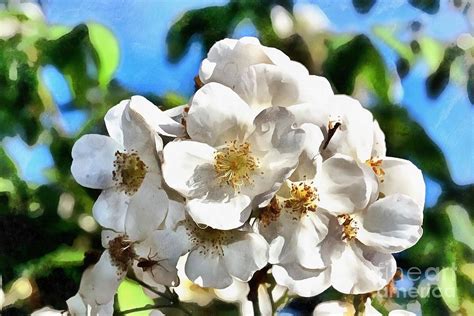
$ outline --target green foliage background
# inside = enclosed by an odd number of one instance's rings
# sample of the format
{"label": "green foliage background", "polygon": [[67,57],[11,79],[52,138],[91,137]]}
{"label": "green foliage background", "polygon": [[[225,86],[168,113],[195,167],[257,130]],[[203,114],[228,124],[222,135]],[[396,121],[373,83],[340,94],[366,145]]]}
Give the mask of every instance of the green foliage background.
{"label": "green foliage background", "polygon": [[[0,39],[0,139],[17,134],[30,145],[40,142],[48,144],[54,160],[54,167],[48,171],[49,183],[39,186],[26,182],[19,176],[17,168],[4,149],[0,147],[0,269],[3,291],[18,298],[2,312],[7,315],[27,314],[45,305],[66,310],[65,300],[77,292],[81,274],[88,263],[83,256],[101,250],[99,230],[86,224],[90,220],[92,205],[99,192],[81,187],[72,178],[69,170],[71,162],[70,152],[75,139],[86,133],[104,133],[103,116],[110,107],[133,94],[112,80],[120,57],[118,44],[112,33],[103,26],[93,23],[74,27],[50,26],[14,11],[2,11],[0,19],[13,18],[38,30],[33,35],[19,33],[9,39]],[[424,315],[474,314],[474,286],[473,242],[474,230],[470,217],[474,203],[473,187],[456,185],[452,180],[443,154],[418,123],[412,120],[404,107],[392,102],[389,93],[394,81],[379,53],[366,35],[325,33],[314,39],[297,33],[285,39],[279,38],[273,30],[270,18],[270,8],[277,3],[291,12],[291,0],[238,1],[232,0],[227,5],[210,7],[186,12],[169,30],[167,40],[169,60],[177,62],[183,57],[193,39],[198,38],[206,51],[217,41],[230,35],[241,20],[246,17],[255,25],[263,44],[281,49],[292,58],[305,64],[312,73],[326,76],[338,93],[353,94],[358,84],[375,96],[376,103],[371,109],[385,132],[389,155],[412,160],[427,175],[441,185],[442,193],[436,205],[425,210],[424,235],[418,244],[397,257],[398,264],[404,269],[438,267],[442,270],[439,286],[441,297],[418,296]],[[429,95],[438,97],[448,82],[453,61],[468,53],[424,37],[416,45],[399,42],[389,29],[377,28],[374,33],[399,55],[398,69],[400,76],[406,75],[417,59],[423,58],[434,65],[432,74],[425,80]],[[39,73],[45,65],[53,65],[66,77],[74,98],[74,104],[82,104],[91,113],[88,121],[79,133],[71,138],[58,124],[44,125],[42,116],[56,117],[58,110]],[[128,282],[119,291],[117,311],[149,303],[138,286]],[[294,309],[309,312],[319,301],[338,297],[337,293],[329,291],[315,298],[292,298],[288,304]],[[187,102],[181,95],[147,95],[155,104],[168,108]],[[434,15],[440,7],[436,1],[408,0],[409,4]],[[208,312],[236,313],[235,307],[216,303],[208,308]],[[461,69],[469,78],[466,89],[473,103],[473,65],[468,69]],[[375,1],[352,1],[359,13],[369,12]],[[33,292],[22,296],[25,279]],[[409,299],[397,298],[399,304],[411,303]],[[453,288],[455,294],[450,296],[446,289]],[[200,311],[196,306],[191,306],[196,313]],[[314,56],[328,56],[323,59]]]}

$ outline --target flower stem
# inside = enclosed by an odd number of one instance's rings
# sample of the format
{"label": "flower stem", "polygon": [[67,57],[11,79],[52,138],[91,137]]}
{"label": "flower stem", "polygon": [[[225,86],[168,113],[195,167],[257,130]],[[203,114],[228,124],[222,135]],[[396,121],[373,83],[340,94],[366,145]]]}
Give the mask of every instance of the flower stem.
{"label": "flower stem", "polygon": [[117,312],[114,314],[119,315],[124,315],[136,312],[149,310],[153,309],[168,308],[174,308],[175,306],[168,304],[159,304],[155,305],[147,305],[140,307],[130,309],[122,311]]}

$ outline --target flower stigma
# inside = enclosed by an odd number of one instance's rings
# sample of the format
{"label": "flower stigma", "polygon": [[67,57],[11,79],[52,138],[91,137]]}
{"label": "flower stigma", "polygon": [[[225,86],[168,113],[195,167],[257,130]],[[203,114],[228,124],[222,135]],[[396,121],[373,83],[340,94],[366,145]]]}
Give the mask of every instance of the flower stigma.
{"label": "flower stigma", "polygon": [[112,172],[113,178],[117,187],[128,195],[132,195],[137,192],[141,185],[145,177],[147,170],[146,164],[142,161],[137,153],[133,151],[129,153],[116,151],[115,154],[116,159],[113,164],[116,169]]}
{"label": "flower stigma", "polygon": [[253,156],[250,150],[250,144],[247,142],[240,144],[235,140],[231,142],[226,142],[225,147],[216,151],[214,157],[214,168],[220,184],[225,184],[229,185],[234,189],[239,190],[244,185],[249,185],[253,182],[251,179],[252,174],[259,168],[260,164],[258,159]]}
{"label": "flower stigma", "polygon": [[345,214],[343,214],[338,216],[338,221],[339,223],[342,227],[342,234],[341,239],[345,241],[350,241],[354,239],[357,235],[358,229],[359,229],[357,221],[356,222],[353,215]]}

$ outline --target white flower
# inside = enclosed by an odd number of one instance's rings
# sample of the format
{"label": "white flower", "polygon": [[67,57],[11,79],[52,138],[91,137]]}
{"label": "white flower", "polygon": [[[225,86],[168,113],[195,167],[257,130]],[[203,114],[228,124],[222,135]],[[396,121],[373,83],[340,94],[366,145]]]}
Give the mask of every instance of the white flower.
{"label": "white flower", "polygon": [[400,252],[414,245],[422,235],[422,227],[423,213],[414,200],[408,196],[399,194],[394,194],[378,200],[362,210],[357,210],[338,215],[330,220],[328,235],[322,245],[322,254],[330,260],[330,272],[331,285],[340,292],[349,294],[359,294],[379,290],[389,283],[396,271],[396,263],[391,253]]}
{"label": "white flower", "polygon": [[[231,285],[234,279],[244,282],[249,281],[254,272],[264,267],[268,261],[268,245],[264,238],[246,226],[238,230],[218,230],[210,227],[200,228],[191,218],[187,218],[179,222],[175,232],[167,230],[167,242],[173,245],[174,249],[180,250],[183,255],[188,253],[185,266],[185,273],[188,279],[201,287],[223,289]],[[163,237],[155,238],[157,244],[163,241]]]}
{"label": "white flower", "polygon": [[103,190],[93,208],[93,214],[98,223],[104,227],[120,232],[127,231],[138,233],[133,239],[144,239],[143,231],[150,229],[156,229],[165,218],[168,207],[168,198],[161,186],[162,179],[156,153],[162,149],[162,140],[156,133],[156,128],[148,124],[149,117],[145,114],[149,113],[144,97],[133,97],[129,100],[123,101],[109,110],[105,117],[105,123],[110,137],[99,135],[84,135],[75,144],[72,150],[73,162],[71,168],[71,172],[78,183],[87,187]]}
{"label": "white flower", "polygon": [[218,229],[232,229],[243,225],[249,217],[252,207],[266,205],[284,181],[296,167],[304,139],[304,130],[293,128],[293,116],[284,108],[277,107],[266,109],[254,119],[248,105],[231,90],[221,84],[210,83],[198,90],[192,100],[186,119],[187,132],[192,140],[179,141],[168,143],[163,150],[163,175],[167,184],[187,198],[187,210],[196,223],[205,225]]}
{"label": "white flower", "polygon": [[238,40],[227,38],[217,42],[212,46],[208,53],[207,58],[203,60],[199,72],[200,80],[205,84],[211,82],[216,82],[221,83],[231,88],[235,87],[243,72],[253,65],[262,64],[275,65],[290,70],[294,73],[305,75],[309,74],[304,66],[297,62],[291,61],[289,57],[276,48],[263,46],[256,37],[244,37]]}
{"label": "white flower", "polygon": [[379,191],[386,196],[396,193],[404,194],[412,197],[423,210],[425,195],[425,185],[421,171],[410,161],[386,156],[385,136],[378,123],[369,111],[363,108],[357,100],[344,95],[335,95],[330,99],[329,106],[325,108],[316,108],[310,104],[302,104],[288,108],[295,116],[297,125],[311,123],[320,127],[325,137],[325,141],[321,147],[321,153],[324,158],[328,158],[337,153],[348,155],[371,168],[377,176],[379,185]]}
{"label": "white flower", "polygon": [[255,114],[263,109],[273,106],[290,106],[303,103],[310,103],[316,108],[324,107],[333,93],[329,83],[325,78],[309,74],[306,68],[301,64],[291,60],[284,53],[277,49],[261,45],[257,38],[245,37],[238,40],[230,39],[225,39],[218,42],[211,48],[206,59],[202,62],[200,70],[200,80],[204,83],[215,82],[220,83],[232,89],[253,109]]}

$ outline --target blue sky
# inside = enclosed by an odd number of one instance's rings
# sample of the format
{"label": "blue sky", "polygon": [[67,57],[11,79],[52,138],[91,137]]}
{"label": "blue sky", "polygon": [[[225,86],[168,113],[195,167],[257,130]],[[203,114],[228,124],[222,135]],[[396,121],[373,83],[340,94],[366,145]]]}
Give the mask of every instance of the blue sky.
{"label": "blue sky", "polygon": [[[187,54],[179,64],[171,64],[166,59],[166,33],[173,22],[186,10],[213,5],[225,4],[224,0],[176,1],[162,1],[140,0],[136,1],[72,0],[42,0],[43,6],[48,22],[73,26],[79,23],[93,21],[105,25],[118,37],[121,53],[121,60],[115,76],[120,83],[139,94],[149,92],[160,94],[172,91],[188,96],[192,93],[194,84],[192,79],[198,70],[201,57],[201,47],[198,42],[192,44]],[[426,97],[424,82],[429,70],[425,64],[419,63],[402,82],[404,93],[401,103],[407,107],[411,116],[424,127],[427,132],[443,151],[448,161],[452,178],[459,184],[474,183],[473,159],[474,155],[474,136],[472,128],[474,121],[474,114],[467,98],[465,87],[450,85],[440,97],[434,101]],[[371,30],[374,25],[396,26],[405,25],[414,20],[420,20],[424,25],[423,33],[441,41],[452,42],[460,33],[469,32],[469,24],[459,13],[448,6],[448,1],[442,1],[441,12],[432,17],[408,5],[406,0],[378,1],[369,14],[360,15],[353,9],[351,0],[321,0],[316,2],[330,20],[332,31],[346,33],[365,33],[371,36]],[[20,168],[24,178],[33,182],[40,183],[46,182],[43,171],[54,163],[45,145],[27,146],[18,138],[11,138],[4,141],[5,146]],[[65,130],[73,134],[87,119],[87,113],[64,107],[70,101],[71,96],[63,77],[52,67],[47,67],[44,71],[43,75],[63,115],[62,119]],[[396,54],[386,46],[377,42],[377,46],[380,50],[390,70],[395,71]],[[433,205],[440,192],[440,186],[427,178],[428,189],[427,196],[428,205]],[[234,37],[256,34],[252,26],[245,25],[235,32]]]}

